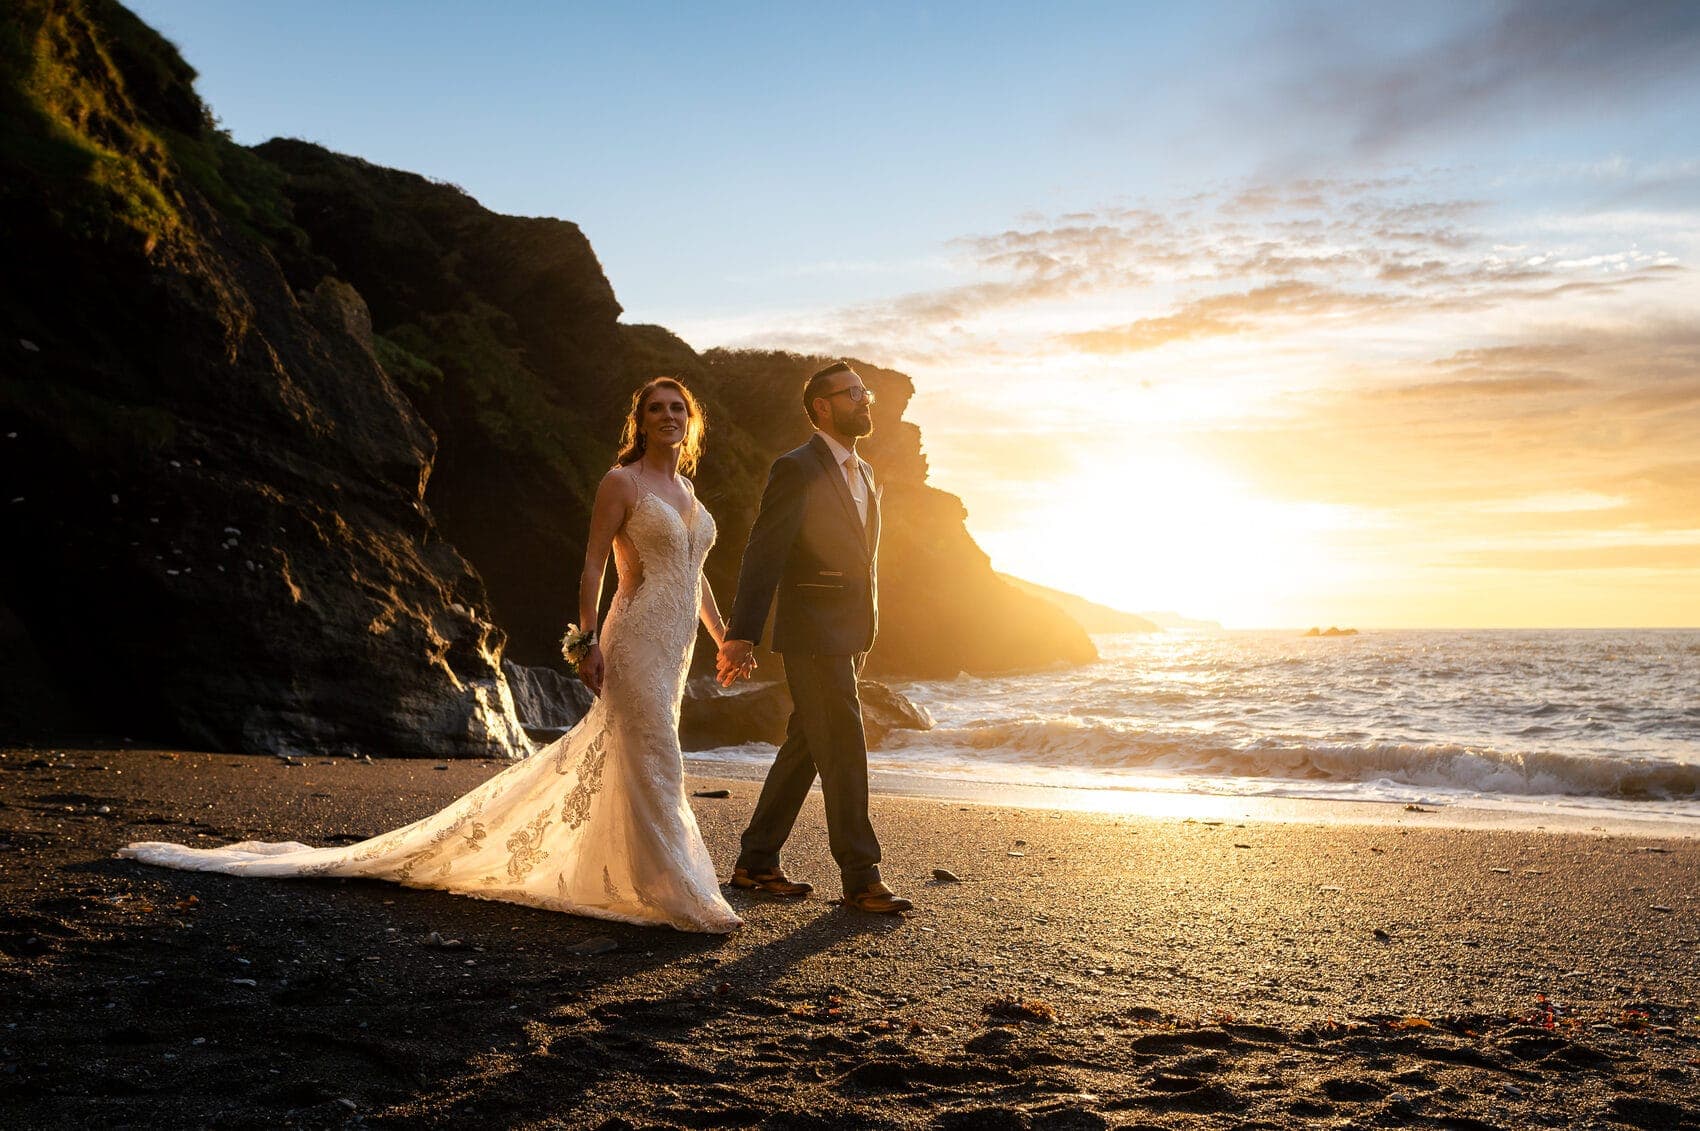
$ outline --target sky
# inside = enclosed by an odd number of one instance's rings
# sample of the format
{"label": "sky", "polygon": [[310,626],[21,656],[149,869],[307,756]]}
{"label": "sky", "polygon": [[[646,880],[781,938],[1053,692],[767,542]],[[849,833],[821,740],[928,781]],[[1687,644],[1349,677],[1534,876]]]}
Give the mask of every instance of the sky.
{"label": "sky", "polygon": [[618,4],[139,0],[130,6],[184,50],[205,98],[239,142],[289,135],[457,184],[494,211],[574,220],[594,246],[630,322],[660,322],[697,347],[750,346],[855,356],[911,374],[933,483],[965,500],[971,531],[999,569],[1128,610],[1175,610],[1242,628],[1700,625],[1700,5],[1683,0],[1476,0],[1468,3]]}

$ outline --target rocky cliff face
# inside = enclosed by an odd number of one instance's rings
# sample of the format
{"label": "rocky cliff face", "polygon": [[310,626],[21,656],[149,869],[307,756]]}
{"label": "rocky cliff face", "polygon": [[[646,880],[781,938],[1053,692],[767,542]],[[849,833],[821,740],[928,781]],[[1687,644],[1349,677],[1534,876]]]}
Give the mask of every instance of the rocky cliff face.
{"label": "rocky cliff face", "polygon": [[[0,342],[1,603],[84,731],[165,736],[220,749],[516,755],[525,749],[496,660],[501,645],[478,576],[438,530],[423,498],[436,445],[432,433],[376,360],[364,303],[350,287],[326,279],[305,297],[293,293],[243,211],[213,203],[243,166],[243,154],[209,129],[186,66],[164,42],[115,3],[13,3],[1,28],[5,123],[0,154],[0,227],[8,261],[0,292],[6,335]],[[41,717],[29,702],[9,702],[4,716],[23,732]]]}
{"label": "rocky cliff face", "polygon": [[472,561],[486,583],[499,623],[509,630],[511,653],[523,664],[558,662],[556,640],[576,614],[576,592],[590,499],[611,458],[624,396],[628,396],[616,299],[586,238],[571,222],[494,215],[455,187],[335,154],[302,142],[277,140],[256,150],[286,176],[281,188],[311,248],[284,252],[283,263],[297,289],[311,289],[327,276],[349,280],[371,305],[380,356],[441,442],[425,498],[449,539]]}
{"label": "rocky cliff face", "polygon": [[[0,642],[6,643],[0,734],[124,733],[232,749],[510,755],[525,748],[498,660],[559,665],[555,642],[574,609],[590,497],[610,461],[629,390],[659,372],[691,381],[711,415],[710,450],[697,482],[722,531],[708,573],[727,600],[769,461],[808,435],[797,398],[803,376],[825,360],[778,353],[698,353],[660,327],[628,326],[587,238],[570,222],[494,215],[456,188],[289,140],[245,150],[211,127],[188,67],[168,44],[112,0],[13,0],[0,27],[0,224],[8,263],[0,284]],[[965,530],[960,501],[928,486],[918,429],[900,419],[913,387],[901,373],[861,366],[882,399],[868,453],[886,490],[881,633],[871,671],[925,677],[1092,658],[1090,641],[1063,616],[1000,582]]]}
{"label": "rocky cliff face", "polygon": [[[717,592],[730,599],[742,550],[771,459],[809,437],[799,395],[805,377],[829,359],[768,351],[698,352],[660,327],[619,325],[618,304],[584,235],[572,223],[496,216],[457,189],[293,141],[272,141],[257,152],[287,174],[282,190],[311,246],[284,259],[298,288],[316,287],[329,271],[350,281],[370,302],[381,353],[441,440],[441,454],[426,495],[447,534],[483,575],[515,660],[528,666],[553,662],[560,628],[576,618],[576,582],[593,488],[610,461],[631,388],[662,372],[683,377],[703,400],[710,420],[709,450],[696,482],[722,533],[707,570]],[[901,419],[914,390],[908,376],[860,362],[859,370],[880,395],[877,430],[865,447],[885,492],[881,635],[870,660],[870,672],[917,677],[1091,660],[1095,655],[1087,636],[1065,616],[1000,580],[966,530],[960,499],[928,486],[919,428]]]}
{"label": "rocky cliff face", "polygon": [[[880,562],[880,630],[866,667],[869,674],[946,679],[962,671],[981,672],[1037,667],[1059,662],[1085,663],[1097,656],[1084,630],[1053,607],[1017,590],[998,577],[965,527],[966,511],[958,497],[929,486],[919,427],[901,418],[914,394],[913,382],[904,374],[851,358],[863,381],[876,392],[875,431],[858,445],[883,493]],[[703,356],[707,379],[745,429],[760,438],[755,447],[763,471],[772,458],[807,439],[811,430],[800,406],[803,383],[826,359],[766,351],[710,351]]]}

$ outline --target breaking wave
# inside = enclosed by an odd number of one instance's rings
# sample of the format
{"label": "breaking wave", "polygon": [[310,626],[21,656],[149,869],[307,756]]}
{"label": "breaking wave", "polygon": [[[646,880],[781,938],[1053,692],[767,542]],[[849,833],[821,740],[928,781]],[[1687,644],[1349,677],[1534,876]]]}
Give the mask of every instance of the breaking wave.
{"label": "breaking wave", "polygon": [[[1281,632],[1172,633],[1097,637],[1101,661],[1081,668],[915,682],[898,688],[938,720],[930,732],[893,732],[869,757],[875,768],[979,782],[1406,802],[1430,797],[1475,806],[1543,809],[1552,805],[1700,817],[1700,629],[1374,631],[1339,639],[1303,639]],[[717,751],[718,760],[766,761],[772,748]]]}
{"label": "breaking wave", "polygon": [[967,762],[1169,776],[1272,779],[1301,783],[1392,783],[1414,787],[1521,796],[1584,796],[1630,800],[1686,800],[1700,797],[1700,763],[1598,757],[1553,751],[1513,752],[1453,743],[1323,742],[1266,736],[1228,744],[1216,736],[1184,731],[1148,732],[1068,718],[990,723],[926,732],[893,734],[875,755],[876,761],[912,763]]}

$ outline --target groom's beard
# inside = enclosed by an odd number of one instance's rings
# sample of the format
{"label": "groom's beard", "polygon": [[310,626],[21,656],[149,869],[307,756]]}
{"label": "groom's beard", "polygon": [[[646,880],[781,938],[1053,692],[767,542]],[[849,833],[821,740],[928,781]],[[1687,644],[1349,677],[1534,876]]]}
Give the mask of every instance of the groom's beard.
{"label": "groom's beard", "polygon": [[859,438],[871,434],[873,427],[870,411],[863,407],[853,405],[847,412],[836,405],[833,408],[833,425],[839,435]]}

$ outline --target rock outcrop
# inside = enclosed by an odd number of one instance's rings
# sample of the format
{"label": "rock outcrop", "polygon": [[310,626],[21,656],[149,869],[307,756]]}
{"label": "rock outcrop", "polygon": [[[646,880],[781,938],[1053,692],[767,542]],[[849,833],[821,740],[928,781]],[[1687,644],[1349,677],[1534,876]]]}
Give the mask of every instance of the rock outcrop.
{"label": "rock outcrop", "polygon": [[[928,485],[920,428],[902,418],[915,389],[907,375],[852,358],[859,374],[877,396],[874,433],[859,444],[882,489],[883,531],[880,562],[880,630],[866,667],[867,674],[921,678],[950,678],[962,671],[987,672],[1084,663],[1097,659],[1095,650],[1084,630],[1051,604],[1014,588],[993,571],[989,559],[966,530],[967,511],[958,497]],[[811,431],[799,405],[803,382],[827,359],[775,352],[710,350],[702,356],[707,381],[747,432],[758,438],[754,452],[763,482],[770,459],[807,439]],[[745,534],[760,492],[759,484],[737,516],[737,533]],[[730,553],[723,561],[733,569],[710,577],[718,584],[735,570],[736,561]]]}
{"label": "rock outcrop", "polygon": [[594,701],[594,696],[583,683],[548,667],[523,667],[505,659],[502,666],[512,693],[518,718],[534,740],[549,741],[568,730],[582,718]]}
{"label": "rock outcrop", "polygon": [[1154,633],[1162,631],[1161,627],[1149,618],[1088,600],[1079,596],[1001,573],[999,577],[1019,590],[1040,598],[1058,607],[1089,633]]}
{"label": "rock outcrop", "polygon": [[590,500],[609,463],[630,384],[625,374],[619,305],[585,235],[566,221],[501,216],[487,210],[458,188],[291,140],[273,140],[254,151],[282,174],[281,187],[304,241],[279,253],[296,290],[313,289],[328,275],[350,281],[369,302],[380,357],[440,442],[425,500],[448,539],[471,560],[483,580],[515,661],[527,665],[558,664],[557,642],[564,625],[574,620]]}
{"label": "rock outcrop", "polygon": [[[229,750],[515,756],[528,750],[496,661],[501,645],[478,575],[438,530],[423,497],[436,447],[434,435],[375,358],[360,296],[328,278],[303,297],[292,292],[232,184],[257,170],[248,154],[214,131],[190,84],[194,74],[166,42],[114,2],[18,0],[2,25],[4,134],[0,157],[0,241],[8,251],[0,298],[5,324],[0,375],[0,599],[87,731],[147,735]],[[26,702],[4,711],[26,735],[41,725]]]}
{"label": "rock outcrop", "polygon": [[[442,449],[426,495],[445,532],[482,575],[516,662],[553,665],[561,627],[576,619],[576,583],[594,487],[610,462],[630,390],[659,372],[682,376],[703,400],[710,421],[709,452],[697,476],[698,491],[717,519],[721,535],[706,570],[727,602],[771,459],[810,435],[799,401],[802,381],[829,359],[770,351],[697,351],[661,327],[620,325],[618,303],[584,235],[571,223],[494,215],[457,188],[294,141],[279,140],[255,151],[283,173],[282,188],[305,240],[280,252],[297,288],[317,287],[328,272],[352,282],[369,301],[380,354],[439,438]],[[997,576],[967,531],[961,500],[928,485],[919,427],[901,419],[915,388],[902,373],[858,361],[858,369],[879,395],[876,432],[864,445],[885,492],[881,633],[869,661],[869,673],[924,677],[1090,661],[1096,654],[1084,631],[1049,604],[1017,591]]]}
{"label": "rock outcrop", "polygon": [[[764,351],[698,353],[662,328],[619,324],[620,307],[585,235],[568,221],[497,216],[456,188],[289,140],[245,149],[216,128],[176,50],[114,0],[13,0],[0,27],[0,321],[0,628],[20,677],[0,688],[1,736],[124,735],[237,750],[515,756],[527,748],[499,660],[561,671],[555,642],[574,609],[590,499],[610,460],[629,390],[655,373],[676,373],[695,385],[711,416],[710,450],[697,484],[722,531],[707,572],[726,601],[770,460],[808,435],[797,397],[803,376],[826,360]],[[918,428],[901,418],[914,387],[902,373],[861,365],[882,400],[867,451],[886,492],[881,630],[869,672],[930,677],[1091,660],[1091,642],[1066,616],[1000,581],[966,530],[961,501],[928,485]]]}
{"label": "rock outcrop", "polygon": [[[784,741],[793,702],[783,681],[736,685],[729,689],[720,688],[709,676],[691,680],[681,710],[680,736],[682,749],[691,751],[756,742],[778,745]],[[892,730],[929,730],[935,724],[929,713],[883,683],[866,679],[857,681],[868,747],[878,747]]]}

